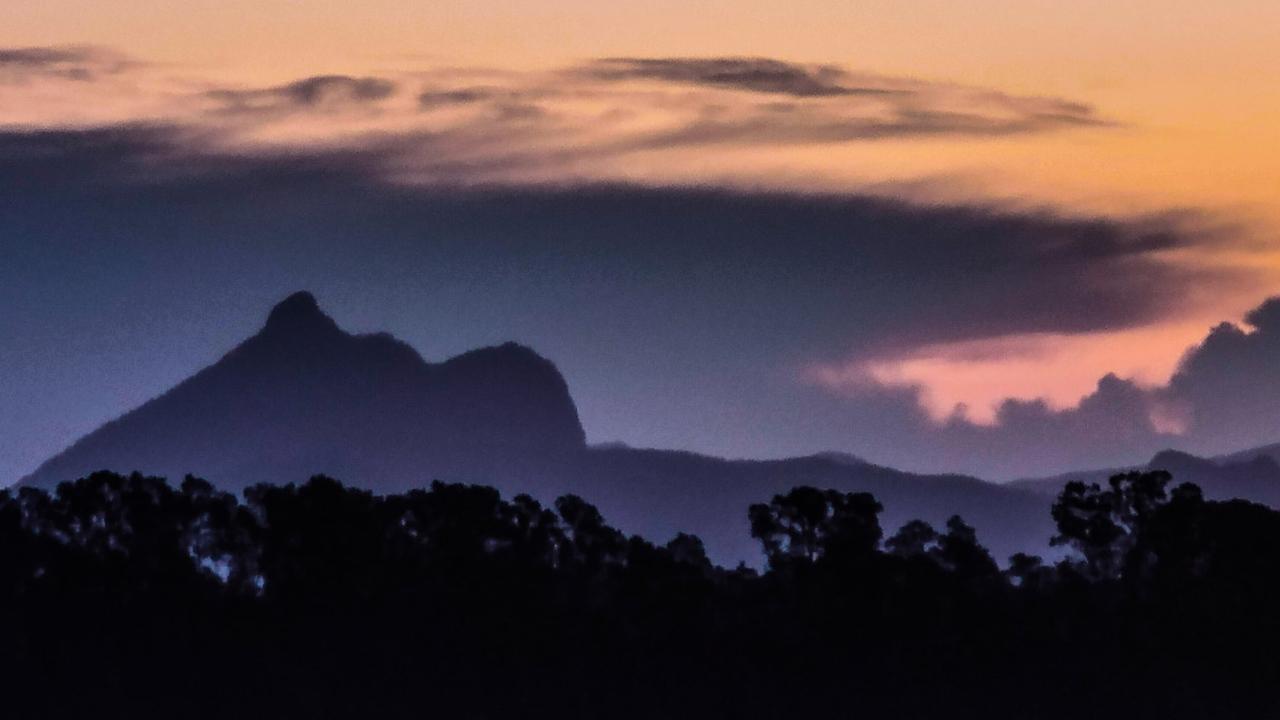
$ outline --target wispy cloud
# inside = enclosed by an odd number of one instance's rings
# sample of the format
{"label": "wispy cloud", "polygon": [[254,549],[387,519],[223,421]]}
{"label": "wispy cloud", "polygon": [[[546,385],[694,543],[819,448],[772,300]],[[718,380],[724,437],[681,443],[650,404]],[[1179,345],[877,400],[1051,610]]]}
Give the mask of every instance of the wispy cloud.
{"label": "wispy cloud", "polygon": [[251,89],[219,89],[208,92],[208,96],[223,104],[222,110],[228,112],[274,113],[299,110],[338,109],[373,104],[391,97],[397,90],[396,84],[388,79],[373,77],[354,77],[342,75],[326,75],[306,78],[274,87]]}
{"label": "wispy cloud", "polygon": [[[672,153],[675,168],[681,155],[705,148],[751,150],[939,137],[985,138],[1105,127],[1110,122],[1087,104],[1064,99],[1012,95],[993,89],[853,72],[833,65],[805,65],[767,58],[607,58],[544,72],[491,71],[463,67],[411,68],[378,76],[320,75],[264,87],[226,86],[211,80],[187,79],[185,87],[168,73],[96,48],[20,48],[0,51],[0,72],[28,80],[0,94],[0,125],[86,127],[119,123],[159,124],[187,128],[215,147],[237,152],[256,147],[398,147],[394,171],[403,179],[470,183],[579,178],[612,180],[636,155]],[[128,69],[128,82],[106,81]]]}

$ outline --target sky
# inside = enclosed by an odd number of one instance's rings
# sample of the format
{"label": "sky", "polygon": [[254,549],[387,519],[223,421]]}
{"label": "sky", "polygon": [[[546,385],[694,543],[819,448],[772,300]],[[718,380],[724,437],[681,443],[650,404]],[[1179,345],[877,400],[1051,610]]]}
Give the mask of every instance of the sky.
{"label": "sky", "polygon": [[0,412],[0,482],[17,479],[77,437],[173,385],[256,331],[274,301],[305,287],[348,329],[393,332],[435,361],[478,345],[517,339],[548,355],[566,375],[590,439],[758,458],[837,449],[908,470],[968,472],[996,480],[1141,461],[1168,445],[1210,454],[1280,440],[1275,316],[1269,304],[1280,270],[1280,4],[1259,1],[1183,2],[993,0],[860,2],[464,2],[249,0],[10,0],[0,30]]}

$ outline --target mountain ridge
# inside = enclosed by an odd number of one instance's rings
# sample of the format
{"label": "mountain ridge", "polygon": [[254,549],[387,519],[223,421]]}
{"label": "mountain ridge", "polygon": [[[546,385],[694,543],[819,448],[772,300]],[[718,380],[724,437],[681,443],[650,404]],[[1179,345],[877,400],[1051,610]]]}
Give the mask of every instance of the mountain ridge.
{"label": "mountain ridge", "polygon": [[1052,533],[1045,505],[1037,494],[960,475],[920,475],[877,466],[849,454],[830,453],[776,460],[727,460],[690,452],[609,445],[589,446],[567,383],[553,363],[530,348],[512,342],[476,349],[437,363],[426,362],[414,348],[386,333],[348,334],[326,315],[310,292],[292,293],[272,309],[260,331],[166,392],[96,429],[44,463],[19,484],[48,487],[99,470],[136,471],[178,479],[190,472],[234,491],[253,484],[300,482],[317,473],[380,492],[401,492],[439,480],[493,485],[505,494],[529,493],[545,501],[572,492],[597,505],[620,528],[658,539],[682,532],[701,534],[713,558],[730,564],[759,557],[746,525],[746,507],[801,484],[872,493],[884,504],[883,525],[887,534],[916,517],[941,525],[952,513],[966,517],[997,556],[1041,547]]}
{"label": "mountain ridge", "polygon": [[1037,493],[1046,497],[1054,497],[1068,481],[1103,484],[1111,476],[1122,472],[1162,470],[1172,473],[1174,484],[1189,482],[1200,486],[1207,498],[1220,500],[1243,499],[1280,509],[1280,444],[1272,444],[1241,451],[1208,457],[1203,457],[1171,448],[1159,451],[1146,463],[1123,467],[1078,471],[1045,477],[1020,479],[1010,482],[1006,486]]}

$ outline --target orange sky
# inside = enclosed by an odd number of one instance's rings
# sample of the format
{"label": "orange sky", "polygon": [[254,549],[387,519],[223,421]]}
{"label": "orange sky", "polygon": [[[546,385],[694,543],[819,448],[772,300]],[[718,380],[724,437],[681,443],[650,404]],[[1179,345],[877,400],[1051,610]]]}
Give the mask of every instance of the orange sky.
{"label": "orange sky", "polygon": [[[374,74],[453,65],[532,71],[608,56],[755,56],[840,65],[851,70],[989,88],[1012,94],[1059,97],[1089,104],[1117,126],[988,139],[942,137],[715,151],[703,149],[696,155],[638,157],[622,166],[585,173],[654,182],[729,182],[747,185],[842,189],[909,186],[925,199],[970,200],[1118,214],[1196,209],[1215,222],[1243,226],[1256,248],[1184,261],[1280,266],[1280,54],[1280,3],[1273,0],[1168,0],[1158,3],[1129,0],[867,0],[863,2],[727,0],[654,0],[643,3],[572,0],[366,0],[360,3],[331,0],[6,0],[0,47],[85,43],[109,47],[157,64],[169,78],[195,77],[262,86],[321,73]],[[1183,349],[1219,319],[1234,318],[1268,293],[1266,287],[1242,287],[1236,292],[1198,299],[1187,315],[1157,325],[1093,336],[1041,338],[1038,359],[956,360],[939,350],[874,368],[881,379],[925,384],[935,413],[965,401],[979,419],[997,397],[1045,395],[1057,405],[1071,405],[1103,373],[1113,369],[1154,383],[1166,378]],[[7,122],[71,117],[85,109],[47,98],[49,105],[31,104],[32,118],[11,107]],[[130,105],[122,114],[146,112]]]}

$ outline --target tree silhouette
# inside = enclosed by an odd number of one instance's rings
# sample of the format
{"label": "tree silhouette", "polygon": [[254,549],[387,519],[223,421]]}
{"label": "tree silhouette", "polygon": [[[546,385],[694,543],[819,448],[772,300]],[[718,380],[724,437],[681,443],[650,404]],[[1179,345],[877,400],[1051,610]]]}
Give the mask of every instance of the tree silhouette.
{"label": "tree silhouette", "polygon": [[801,487],[749,508],[750,533],[760,542],[768,571],[718,568],[695,535],[678,534],[663,545],[622,533],[581,496],[562,496],[549,508],[527,495],[505,499],[493,488],[445,483],[381,497],[320,475],[301,485],[253,486],[240,499],[191,476],[175,488],[157,477],[97,473],[49,492],[27,488],[0,493],[0,611],[11,620],[0,653],[7,717],[422,717],[772,717],[787,716],[1119,718],[1273,717],[1280,713],[1277,606],[1280,602],[1280,512],[1243,501],[1216,502],[1160,473],[1124,473],[1103,486],[1068,485],[1050,510],[1071,556],[1053,566],[1029,554],[1014,555],[1003,573],[967,522],[953,515],[940,532],[924,521],[909,521],[881,546],[880,505],[871,495]]}
{"label": "tree silhouette", "polygon": [[944,569],[962,578],[984,578],[988,579],[998,576],[999,568],[987,550],[979,544],[975,530],[964,522],[959,516],[953,516],[947,520],[947,531],[938,538],[937,545],[931,554]]}
{"label": "tree silhouette", "polygon": [[1112,579],[1120,577],[1127,565],[1137,565],[1144,562],[1141,535],[1145,525],[1156,511],[1167,500],[1166,486],[1171,480],[1169,473],[1163,471],[1133,472],[1113,476],[1105,489],[1095,483],[1087,485],[1078,481],[1068,483],[1052,507],[1052,514],[1059,532],[1051,541],[1057,545],[1068,544],[1083,555],[1086,572],[1095,579]]}
{"label": "tree silhouette", "polygon": [[905,524],[890,538],[886,542],[886,547],[891,554],[904,558],[922,557],[928,555],[938,542],[939,536],[936,530],[929,524],[921,520],[912,520]]}
{"label": "tree silhouette", "polygon": [[813,563],[825,557],[838,561],[847,561],[865,557],[874,553],[882,534],[877,518],[883,507],[868,493],[841,493],[831,490],[823,491],[808,487],[798,487],[783,495],[776,495],[769,504],[753,504],[748,511],[752,536],[760,541],[771,567],[778,568],[797,561]]}

